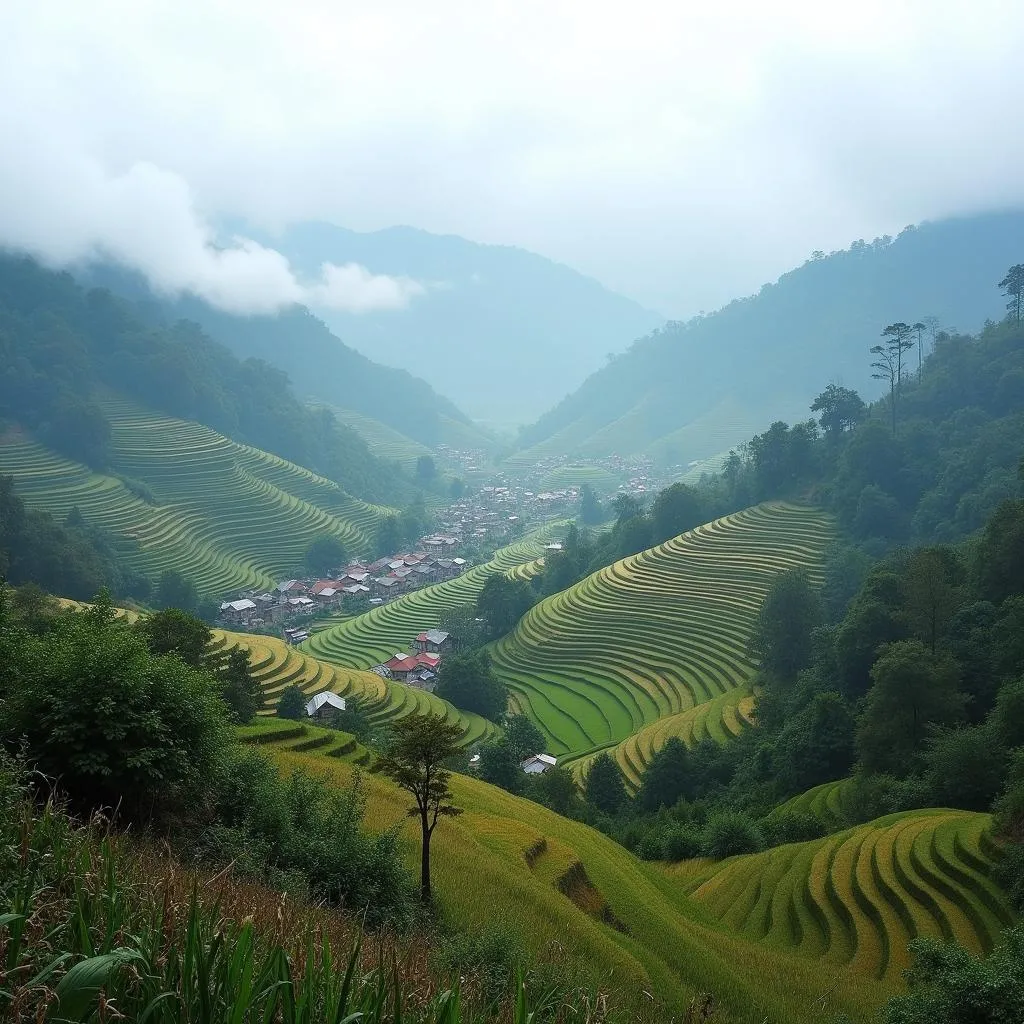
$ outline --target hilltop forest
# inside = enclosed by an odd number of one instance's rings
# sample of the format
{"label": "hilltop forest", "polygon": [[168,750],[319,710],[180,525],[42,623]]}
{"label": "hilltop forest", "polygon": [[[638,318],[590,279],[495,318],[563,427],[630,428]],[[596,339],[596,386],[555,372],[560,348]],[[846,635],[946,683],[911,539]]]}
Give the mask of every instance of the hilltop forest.
{"label": "hilltop forest", "polygon": [[285,372],[254,357],[241,360],[205,334],[196,323],[182,320],[158,328],[146,322],[130,304],[103,289],[84,290],[69,274],[49,272],[30,259],[0,255],[0,420],[23,425],[60,453],[99,470],[107,466],[108,423],[95,398],[108,388],[144,406],[203,423],[233,438],[318,471],[358,497],[381,502],[408,500],[413,490],[395,467],[376,459],[356,432],[339,424],[326,409],[310,410],[295,397]]}

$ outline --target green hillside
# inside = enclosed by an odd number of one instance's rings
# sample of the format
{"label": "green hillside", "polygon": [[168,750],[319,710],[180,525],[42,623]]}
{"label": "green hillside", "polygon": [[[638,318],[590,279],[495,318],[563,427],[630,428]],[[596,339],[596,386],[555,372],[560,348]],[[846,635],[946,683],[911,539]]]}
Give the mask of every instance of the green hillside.
{"label": "green hillside", "polygon": [[438,626],[447,612],[456,608],[473,606],[488,576],[537,560],[543,550],[543,545],[565,527],[563,522],[552,522],[535,530],[522,539],[499,550],[488,562],[470,569],[454,579],[406,594],[378,608],[315,634],[301,646],[319,659],[349,668],[366,669],[388,660],[397,652],[408,649],[414,637],[421,631]]}
{"label": "green hillside", "polygon": [[911,323],[933,315],[943,330],[967,332],[978,330],[988,318],[1002,313],[995,290],[1007,267],[1019,261],[1024,214],[1005,212],[922,224],[891,238],[854,242],[849,248],[808,260],[751,296],[735,300],[716,312],[669,324],[634,343],[628,351],[591,375],[582,385],[521,434],[524,459],[555,454],[597,456],[645,453],[671,464],[710,457],[739,444],[775,420],[806,420],[809,398],[836,379],[872,398],[881,390],[871,377],[869,350],[884,325],[899,320]]}
{"label": "green hillside", "polygon": [[[628,778],[635,781],[651,753],[672,734],[700,737],[702,727],[719,736],[739,729],[749,705],[743,698],[756,669],[746,650],[752,624],[771,581],[779,572],[803,566],[816,578],[831,531],[828,517],[816,509],[772,502],[718,520],[596,572],[568,590],[544,600],[524,616],[514,631],[491,648],[495,670],[513,691],[515,703],[542,728],[553,754],[577,756],[612,744]],[[710,703],[706,722],[695,732],[693,709]]]}
{"label": "green hillside", "polygon": [[[455,801],[465,813],[440,825],[433,840],[434,885],[449,925],[475,931],[501,925],[521,936],[535,958],[550,959],[615,990],[615,1000],[664,1004],[664,1018],[679,1017],[698,993],[712,993],[722,1022],[786,1024],[827,1020],[844,1013],[861,1022],[900,987],[900,969],[908,962],[904,946],[914,934],[950,935],[977,950],[988,948],[1000,925],[1013,920],[1004,895],[987,877],[999,853],[985,833],[988,816],[936,809],[894,815],[828,839],[717,862],[693,861],[672,867],[645,863],[598,831],[472,778],[453,776]],[[368,821],[374,828],[400,827],[403,849],[411,869],[418,855],[418,835],[405,814],[407,800],[387,779],[367,777]],[[304,764],[327,772],[343,786],[351,779],[352,766],[335,758],[285,752],[269,746],[287,769]]]}
{"label": "green hillside", "polygon": [[235,442],[199,424],[148,412],[123,401],[107,399],[102,405],[111,425],[110,470],[102,474],[58,455],[24,433],[10,431],[0,439],[0,473],[13,475],[16,489],[30,508],[42,508],[61,520],[77,507],[86,522],[106,529],[126,550],[125,561],[153,580],[164,570],[175,569],[193,581],[202,593],[218,595],[243,586],[269,587],[281,576],[298,568],[312,539],[326,534],[338,537],[353,552],[367,551],[377,522],[391,511],[353,498],[327,479],[261,450]]}
{"label": "green hillside", "polygon": [[346,409],[331,405],[329,408],[337,420],[354,430],[370,447],[374,454],[381,458],[396,461],[406,468],[413,468],[418,457],[431,454],[431,449],[425,445],[408,437],[397,430],[378,420],[350,409]]}
{"label": "green hillside", "polygon": [[1015,920],[1004,895],[989,877],[998,850],[986,833],[989,815],[934,809],[894,814],[820,840],[793,844],[716,863],[689,862],[672,871],[692,898],[731,931],[773,948],[790,949],[826,963],[842,964],[862,977],[896,985],[909,964],[907,944],[919,935],[957,942],[975,954],[990,952],[1001,930]]}

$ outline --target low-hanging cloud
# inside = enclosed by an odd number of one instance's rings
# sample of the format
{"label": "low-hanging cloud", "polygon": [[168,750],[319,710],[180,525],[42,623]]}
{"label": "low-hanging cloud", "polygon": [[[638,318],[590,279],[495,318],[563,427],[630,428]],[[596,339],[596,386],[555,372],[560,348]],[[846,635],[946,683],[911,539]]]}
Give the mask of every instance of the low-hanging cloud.
{"label": "low-hanging cloud", "polygon": [[354,313],[403,308],[427,288],[411,278],[375,274],[359,264],[322,264],[318,280],[301,280],[282,253],[242,236],[221,240],[197,209],[188,185],[182,177],[145,161],[134,163],[120,173],[110,174],[98,160],[35,133],[7,131],[8,146],[0,154],[0,246],[25,251],[54,267],[104,261],[119,263],[142,273],[156,292],[172,295],[188,292],[221,309],[238,314],[267,314],[298,303]]}

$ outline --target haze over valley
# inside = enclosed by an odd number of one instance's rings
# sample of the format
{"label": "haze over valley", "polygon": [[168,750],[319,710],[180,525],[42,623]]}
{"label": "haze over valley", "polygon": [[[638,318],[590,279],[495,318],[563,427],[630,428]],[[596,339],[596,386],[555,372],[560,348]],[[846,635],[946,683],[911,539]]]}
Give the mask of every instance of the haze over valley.
{"label": "haze over valley", "polygon": [[719,4],[410,4],[53,2],[5,10],[0,25],[0,845],[0,1002],[11,1021],[359,1021],[659,1024],[1024,1024],[1024,185],[1012,104],[1021,84],[1024,11],[1011,3]]}

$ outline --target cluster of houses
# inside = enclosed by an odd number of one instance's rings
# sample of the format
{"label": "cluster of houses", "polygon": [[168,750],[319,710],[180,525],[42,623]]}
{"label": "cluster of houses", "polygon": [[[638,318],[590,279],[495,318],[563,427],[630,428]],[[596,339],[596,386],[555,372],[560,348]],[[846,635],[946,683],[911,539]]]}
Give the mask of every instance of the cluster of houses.
{"label": "cluster of houses", "polygon": [[[457,537],[439,534],[422,539],[420,550],[370,562],[354,561],[330,578],[284,580],[269,592],[248,591],[220,605],[220,619],[229,626],[264,627],[297,617],[336,613],[348,600],[365,599],[373,606],[385,603],[404,593],[454,578],[466,570],[469,561],[455,554],[460,542]],[[309,635],[293,639],[302,629],[287,629],[284,636],[292,642],[300,642]]]}
{"label": "cluster of houses", "polygon": [[453,641],[451,636],[446,630],[430,629],[418,634],[412,644],[412,652],[399,652],[386,662],[376,666],[373,670],[384,678],[391,679],[432,692],[436,686],[437,670],[444,654],[451,649]]}

